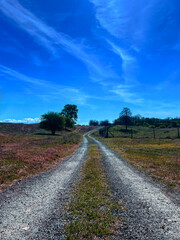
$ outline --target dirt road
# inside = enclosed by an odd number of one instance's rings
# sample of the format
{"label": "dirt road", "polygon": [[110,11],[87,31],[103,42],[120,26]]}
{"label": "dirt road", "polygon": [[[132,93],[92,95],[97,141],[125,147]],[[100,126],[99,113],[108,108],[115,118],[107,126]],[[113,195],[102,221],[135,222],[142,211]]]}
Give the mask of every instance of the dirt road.
{"label": "dirt road", "polygon": [[88,140],[84,137],[83,143],[76,153],[72,157],[56,166],[56,168],[47,172],[41,174],[35,177],[29,178],[11,187],[0,195],[0,240],[6,240],[41,239],[41,240],[48,239],[64,239],[63,235],[59,232],[64,222],[62,218],[62,212],[61,210],[62,204],[69,200],[69,192],[71,184],[76,181],[81,165],[85,157],[88,147]]}
{"label": "dirt road", "polygon": [[143,174],[139,172],[134,168],[130,166],[124,161],[117,157],[115,153],[102,143],[97,140],[92,138],[96,143],[99,147],[101,151],[104,156],[104,163],[107,174],[108,174],[109,182],[115,193],[117,198],[123,200],[127,208],[123,215],[126,220],[123,224],[121,231],[122,231],[122,239],[155,240],[166,240],[164,239],[173,240],[180,240],[180,209],[178,201],[180,198],[176,195],[174,199],[172,199],[172,195],[170,196],[164,192],[164,191],[160,186],[156,186],[154,182],[149,178]]}
{"label": "dirt road", "polygon": [[[0,239],[5,240],[42,239],[40,240],[59,239],[64,239],[64,235],[60,230],[64,225],[62,207],[63,203],[70,201],[70,196],[69,192],[72,184],[77,181],[81,166],[85,158],[89,145],[85,136],[83,142],[76,153],[72,157],[56,166],[56,168],[45,173],[42,173],[35,177],[29,178],[11,187],[7,190],[0,194]],[[98,145],[104,157],[104,163],[106,171],[108,175],[109,183],[113,190],[116,199],[123,200],[128,209],[121,214],[126,220],[122,225],[118,239],[159,240],[180,240],[180,209],[177,202],[177,199],[173,201],[172,196],[167,195],[161,188],[155,185],[151,179],[140,173],[121,159],[117,157],[115,153],[99,141],[93,138],[94,142]]]}

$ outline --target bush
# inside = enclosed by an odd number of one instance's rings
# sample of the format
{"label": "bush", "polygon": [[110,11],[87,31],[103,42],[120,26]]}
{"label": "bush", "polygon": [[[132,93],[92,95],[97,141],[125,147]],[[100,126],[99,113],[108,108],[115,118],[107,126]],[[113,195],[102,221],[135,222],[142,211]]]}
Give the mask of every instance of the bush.
{"label": "bush", "polygon": [[155,125],[149,125],[149,128],[155,128]]}
{"label": "bush", "polygon": [[61,131],[62,130],[65,128],[65,118],[59,115],[61,114],[54,112],[49,112],[47,113],[42,115],[41,117],[40,128],[47,130],[50,130],[52,134],[53,136],[57,130]]}
{"label": "bush", "polygon": [[161,125],[160,123],[159,128],[166,128],[166,125],[162,124]]}
{"label": "bush", "polygon": [[145,127],[149,127],[150,125],[146,122],[144,122],[143,125]]}

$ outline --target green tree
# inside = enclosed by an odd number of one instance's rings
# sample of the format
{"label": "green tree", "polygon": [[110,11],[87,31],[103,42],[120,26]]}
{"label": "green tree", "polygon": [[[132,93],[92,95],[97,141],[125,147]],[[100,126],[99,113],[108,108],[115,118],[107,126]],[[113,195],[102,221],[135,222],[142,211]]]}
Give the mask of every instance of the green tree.
{"label": "green tree", "polygon": [[65,118],[59,115],[61,114],[54,112],[49,112],[47,113],[42,115],[41,117],[40,128],[48,130],[52,131],[51,132],[53,136],[57,130],[61,131],[62,130],[65,128]]}
{"label": "green tree", "polygon": [[75,123],[73,119],[66,117],[65,118],[65,127],[68,128],[73,128],[73,127]]}
{"label": "green tree", "polygon": [[100,122],[100,126],[109,126],[110,124],[109,120],[104,120]]}
{"label": "green tree", "polygon": [[90,120],[89,122],[89,126],[98,126],[99,124],[100,123],[96,120]]}
{"label": "green tree", "polygon": [[132,114],[130,109],[126,107],[124,107],[122,111],[120,113],[120,118],[125,126],[126,132],[127,130],[128,125],[132,124],[131,123],[131,120]]}
{"label": "green tree", "polygon": [[71,119],[75,122],[74,123],[77,121],[78,115],[77,116],[78,112],[77,105],[70,104],[66,104],[60,114],[62,114],[60,115]]}

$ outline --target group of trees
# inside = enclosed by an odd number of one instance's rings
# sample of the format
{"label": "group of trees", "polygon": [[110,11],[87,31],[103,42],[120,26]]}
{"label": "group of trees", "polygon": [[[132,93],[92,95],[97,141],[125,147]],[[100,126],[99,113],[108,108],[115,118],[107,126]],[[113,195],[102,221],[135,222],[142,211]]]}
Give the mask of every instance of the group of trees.
{"label": "group of trees", "polygon": [[132,121],[132,125],[139,126],[154,127],[167,128],[176,127],[180,127],[180,118],[176,117],[178,118],[167,118],[163,119],[155,118],[148,118],[142,117],[139,115],[135,115],[137,116],[133,116],[131,120]]}
{"label": "group of trees", "polygon": [[[132,122],[131,120],[132,116],[131,110],[129,108],[125,107],[120,113],[120,115],[118,119],[114,120],[114,124],[117,125],[125,125],[126,131],[129,124],[130,126]],[[113,125],[107,120],[101,121],[99,122],[95,120],[90,120],[89,125],[92,126],[106,126]]]}
{"label": "group of trees", "polygon": [[60,113],[56,112],[50,112],[46,113],[41,116],[40,128],[51,131],[52,135],[54,135],[57,130],[60,131],[67,128],[72,128],[76,122],[78,117],[78,110],[76,105],[68,104],[64,106],[64,107]]}
{"label": "group of trees", "polygon": [[168,118],[164,119],[154,118],[147,118],[140,116],[142,115],[137,115],[133,116],[131,110],[128,108],[126,107],[120,112],[119,117],[120,118],[115,119],[112,124],[107,120],[99,122],[95,120],[90,120],[89,125],[94,126],[99,126],[118,125],[125,125],[125,129],[127,130],[128,126],[136,126],[155,127],[180,127],[180,118]]}
{"label": "group of trees", "polygon": [[114,124],[117,125],[126,125],[126,130],[128,125],[135,126],[141,126],[150,127],[155,128],[153,127],[167,128],[176,127],[180,127],[180,118],[169,118],[163,119],[157,118],[151,117],[153,118],[146,118],[139,115],[132,116],[132,114],[129,108],[124,108],[122,112],[120,113],[120,117],[114,121]]}
{"label": "group of trees", "polygon": [[109,126],[110,124],[109,120],[98,121],[96,120],[90,120],[89,122],[89,126]]}
{"label": "group of trees", "polygon": [[[125,129],[127,130],[128,126],[136,126],[157,127],[180,127],[180,118],[169,118],[165,119],[153,118],[148,118],[142,117],[139,115],[132,116],[132,112],[129,108],[125,107],[120,113],[118,118],[114,120],[113,124],[111,124],[108,120],[100,121],[100,122],[96,120],[90,120],[89,125],[92,126],[99,126],[120,125],[125,125]],[[67,128],[72,128],[76,122],[78,117],[78,110],[76,105],[70,104],[66,104],[60,113],[56,112],[50,112],[46,113],[41,116],[40,128],[48,130],[50,130],[53,136],[58,129],[60,131]]]}

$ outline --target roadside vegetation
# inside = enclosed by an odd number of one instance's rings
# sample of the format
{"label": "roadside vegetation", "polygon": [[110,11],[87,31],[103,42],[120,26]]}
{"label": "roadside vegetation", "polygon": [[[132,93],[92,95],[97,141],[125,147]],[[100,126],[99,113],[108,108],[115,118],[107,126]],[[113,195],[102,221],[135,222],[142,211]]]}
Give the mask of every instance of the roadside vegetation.
{"label": "roadside vegetation", "polygon": [[147,138],[154,139],[173,139],[178,138],[178,129],[176,128],[152,128],[140,126],[132,126],[130,127],[126,130],[123,125],[117,125],[109,128],[109,137],[115,137],[120,138],[118,137],[129,138],[136,138],[143,139]]}
{"label": "roadside vegetation", "polygon": [[[67,104],[60,113],[53,112],[49,112],[41,116],[41,122],[38,124],[22,124],[4,123],[0,123],[0,191],[16,181],[36,174],[42,171],[45,171],[49,169],[54,165],[73,153],[78,147],[82,139],[82,132],[89,130],[80,126],[74,127],[78,117],[78,110],[76,105]],[[51,136],[50,133],[46,131],[51,131]]]}
{"label": "roadside vegetation", "polygon": [[124,126],[115,126],[109,129],[114,136],[109,138],[104,138],[99,136],[98,131],[94,135],[98,138],[109,147],[117,152],[125,159],[131,164],[146,172],[146,173],[159,180],[168,186],[172,187],[180,192],[180,139],[174,137],[177,137],[177,129],[160,129],[156,131],[156,137],[154,140],[153,130],[146,127],[133,127],[134,134],[133,135],[133,139],[131,139],[131,132],[125,131],[123,130]]}
{"label": "roadside vegetation", "polygon": [[86,161],[82,169],[82,176],[78,184],[75,186],[73,194],[74,195],[74,199],[70,204],[67,209],[70,213],[71,221],[67,224],[66,229],[67,240],[82,239],[112,239],[111,236],[116,234],[116,229],[118,225],[119,221],[117,217],[113,213],[113,211],[116,212],[123,207],[122,203],[116,201],[111,198],[111,192],[107,184],[107,180],[103,169],[102,160],[102,156],[97,146],[95,145],[91,145]]}
{"label": "roadside vegetation", "polygon": [[13,182],[36,174],[42,171],[47,170],[57,163],[63,160],[67,156],[72,154],[78,147],[82,139],[82,135],[76,132],[67,132],[63,131],[54,136],[49,135],[45,132],[39,132],[39,134],[23,135],[19,136],[15,136],[4,134],[0,134],[0,191]]}

